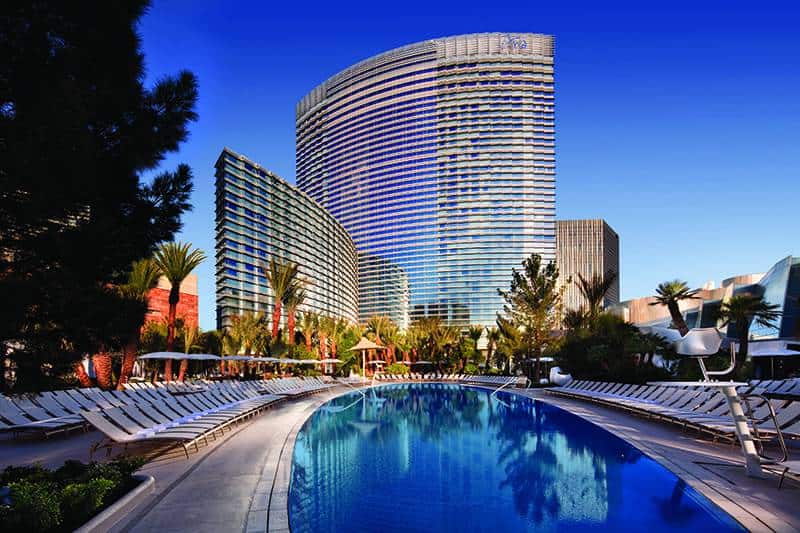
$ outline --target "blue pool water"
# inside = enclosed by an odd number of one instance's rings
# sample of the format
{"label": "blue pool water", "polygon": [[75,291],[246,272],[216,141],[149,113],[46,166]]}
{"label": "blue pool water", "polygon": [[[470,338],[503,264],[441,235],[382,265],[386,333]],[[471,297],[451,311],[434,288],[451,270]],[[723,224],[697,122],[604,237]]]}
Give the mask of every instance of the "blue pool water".
{"label": "blue pool water", "polygon": [[314,413],[299,432],[295,446],[289,500],[290,525],[293,532],[489,531],[496,533],[537,529],[566,531],[594,529],[653,532],[680,529],[694,531],[742,530],[738,524],[673,474],[614,435],[564,410],[523,397],[501,392],[494,398],[485,390],[446,384],[393,384],[368,391],[365,399],[358,392],[337,398]]}

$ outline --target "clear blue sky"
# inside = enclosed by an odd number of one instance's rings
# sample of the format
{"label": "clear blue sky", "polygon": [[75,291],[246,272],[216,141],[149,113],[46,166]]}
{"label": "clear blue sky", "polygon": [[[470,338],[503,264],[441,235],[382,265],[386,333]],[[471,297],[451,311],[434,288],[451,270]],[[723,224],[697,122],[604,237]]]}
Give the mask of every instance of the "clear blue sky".
{"label": "clear blue sky", "polygon": [[141,26],[150,81],[185,67],[198,74],[200,85],[199,121],[193,125],[191,139],[164,164],[190,163],[195,173],[194,211],[186,216],[182,238],[205,250],[211,258],[199,270],[201,327],[214,328],[214,237],[213,164],[223,145],[240,152],[294,182],[294,105],[318,83],[351,64],[392,48],[438,36],[485,31],[537,32],[556,36],[557,217],[562,218],[605,218],[621,237],[622,298],[650,295],[658,282],[678,277],[695,286],[736,274],[765,270],[780,258],[800,251],[800,2],[679,1],[661,2],[567,2],[555,1],[481,2],[472,8],[465,2],[298,2],[157,0]]}

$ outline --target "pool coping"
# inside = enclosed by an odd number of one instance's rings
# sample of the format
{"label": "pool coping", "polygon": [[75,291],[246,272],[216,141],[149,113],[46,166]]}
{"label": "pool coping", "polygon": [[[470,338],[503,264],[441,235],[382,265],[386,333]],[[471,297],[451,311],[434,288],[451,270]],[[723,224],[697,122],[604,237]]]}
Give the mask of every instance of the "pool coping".
{"label": "pool coping", "polygon": [[[597,413],[593,417],[567,407],[568,401],[555,401],[534,389],[502,389],[506,392],[538,401],[563,409],[578,417],[603,429],[637,449],[682,480],[749,531],[776,531],[797,530],[762,507],[749,510],[725,494],[728,490],[688,457],[668,457],[646,441],[635,436],[633,428],[628,428],[632,432],[624,432],[624,428],[613,427],[598,418]],[[244,529],[246,533],[261,531],[280,533],[290,532],[288,498],[291,478],[292,458],[297,435],[308,419],[319,409],[320,405],[310,405],[302,417],[297,420],[285,438],[275,469],[264,467],[258,486],[265,490],[268,486],[268,494],[254,494],[254,500],[266,498],[266,524],[263,518],[250,512]],[[328,401],[353,392],[382,386],[417,382],[397,382],[369,385],[356,389],[342,390]],[[448,382],[429,381],[424,383],[452,384],[494,391],[494,387]]]}

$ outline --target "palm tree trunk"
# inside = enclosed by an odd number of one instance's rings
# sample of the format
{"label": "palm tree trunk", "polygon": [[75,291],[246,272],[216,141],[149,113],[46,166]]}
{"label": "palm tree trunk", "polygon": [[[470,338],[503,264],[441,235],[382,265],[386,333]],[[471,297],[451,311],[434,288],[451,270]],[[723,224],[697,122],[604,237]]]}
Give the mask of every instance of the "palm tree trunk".
{"label": "palm tree trunk", "polygon": [[[173,302],[173,297],[171,293],[170,298],[168,316],[167,339],[167,351],[170,352],[174,349],[176,317],[177,311],[177,301]],[[172,359],[166,359],[164,367],[164,379],[167,383],[172,381]]]}
{"label": "palm tree trunk", "polygon": [[287,329],[288,335],[287,342],[290,346],[294,345],[295,329],[295,310],[290,308],[287,312]]}
{"label": "palm tree trunk", "polygon": [[280,326],[280,322],[282,311],[281,301],[278,299],[275,303],[273,312],[272,321],[272,330],[271,334],[273,339],[277,339],[278,337]]}
{"label": "palm tree trunk", "polygon": [[183,382],[188,369],[188,360],[186,359],[182,359],[180,364],[178,377],[178,381]]}
{"label": "palm tree trunk", "polygon": [[326,335],[320,335],[319,344],[319,355],[320,359],[324,359],[326,355],[326,351],[327,337]]}
{"label": "palm tree trunk", "polygon": [[92,383],[90,378],[87,373],[83,365],[82,361],[77,361],[74,365],[74,371],[77,378],[82,388],[87,388],[92,387]]}
{"label": "palm tree trunk", "polygon": [[309,353],[312,351],[312,331],[303,332],[305,341],[306,348]]}
{"label": "palm tree trunk", "polygon": [[104,390],[110,390],[112,387],[112,364],[111,357],[104,349],[100,353],[93,356],[92,360],[95,370],[98,387]]}
{"label": "palm tree trunk", "polygon": [[123,362],[117,386],[117,390],[123,390],[125,386],[128,382],[132,373],[136,357],[138,344],[138,339],[139,335],[137,330],[136,334],[132,337],[123,349]]}
{"label": "palm tree trunk", "polygon": [[671,302],[668,304],[668,308],[673,323],[683,337],[690,331],[680,311],[679,306],[676,302]]}

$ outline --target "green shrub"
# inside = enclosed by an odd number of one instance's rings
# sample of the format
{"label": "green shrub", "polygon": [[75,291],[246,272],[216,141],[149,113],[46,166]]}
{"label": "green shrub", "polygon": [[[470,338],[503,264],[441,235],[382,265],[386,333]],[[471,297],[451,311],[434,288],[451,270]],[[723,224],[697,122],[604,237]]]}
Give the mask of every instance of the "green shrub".
{"label": "green shrub", "polygon": [[85,523],[106,503],[106,498],[118,485],[117,481],[101,478],[95,478],[87,482],[69,484],[61,490],[61,511],[65,517],[69,517],[70,521],[78,525]]}
{"label": "green shrub", "polygon": [[7,487],[7,497],[0,498],[0,531],[70,531],[84,523],[104,507],[116,500],[136,484],[131,475],[145,463],[143,458],[122,457],[108,463],[96,463],[84,464],[78,461],[69,461],[53,472],[40,466],[8,467],[0,473],[0,496],[4,492],[3,487]]}
{"label": "green shrub", "polygon": [[389,374],[401,375],[409,373],[410,369],[406,365],[399,363],[394,363],[387,366],[385,370],[386,373]]}
{"label": "green shrub", "polygon": [[61,512],[59,502],[59,494],[54,484],[49,482],[34,482],[26,480],[23,480],[9,484],[12,504],[10,512],[4,512],[0,526],[3,531],[29,531],[34,532],[47,531],[58,527],[61,523]]}
{"label": "green shrub", "polygon": [[477,365],[472,363],[468,363],[464,368],[464,369],[463,373],[471,375],[475,375],[480,373],[480,369]]}

